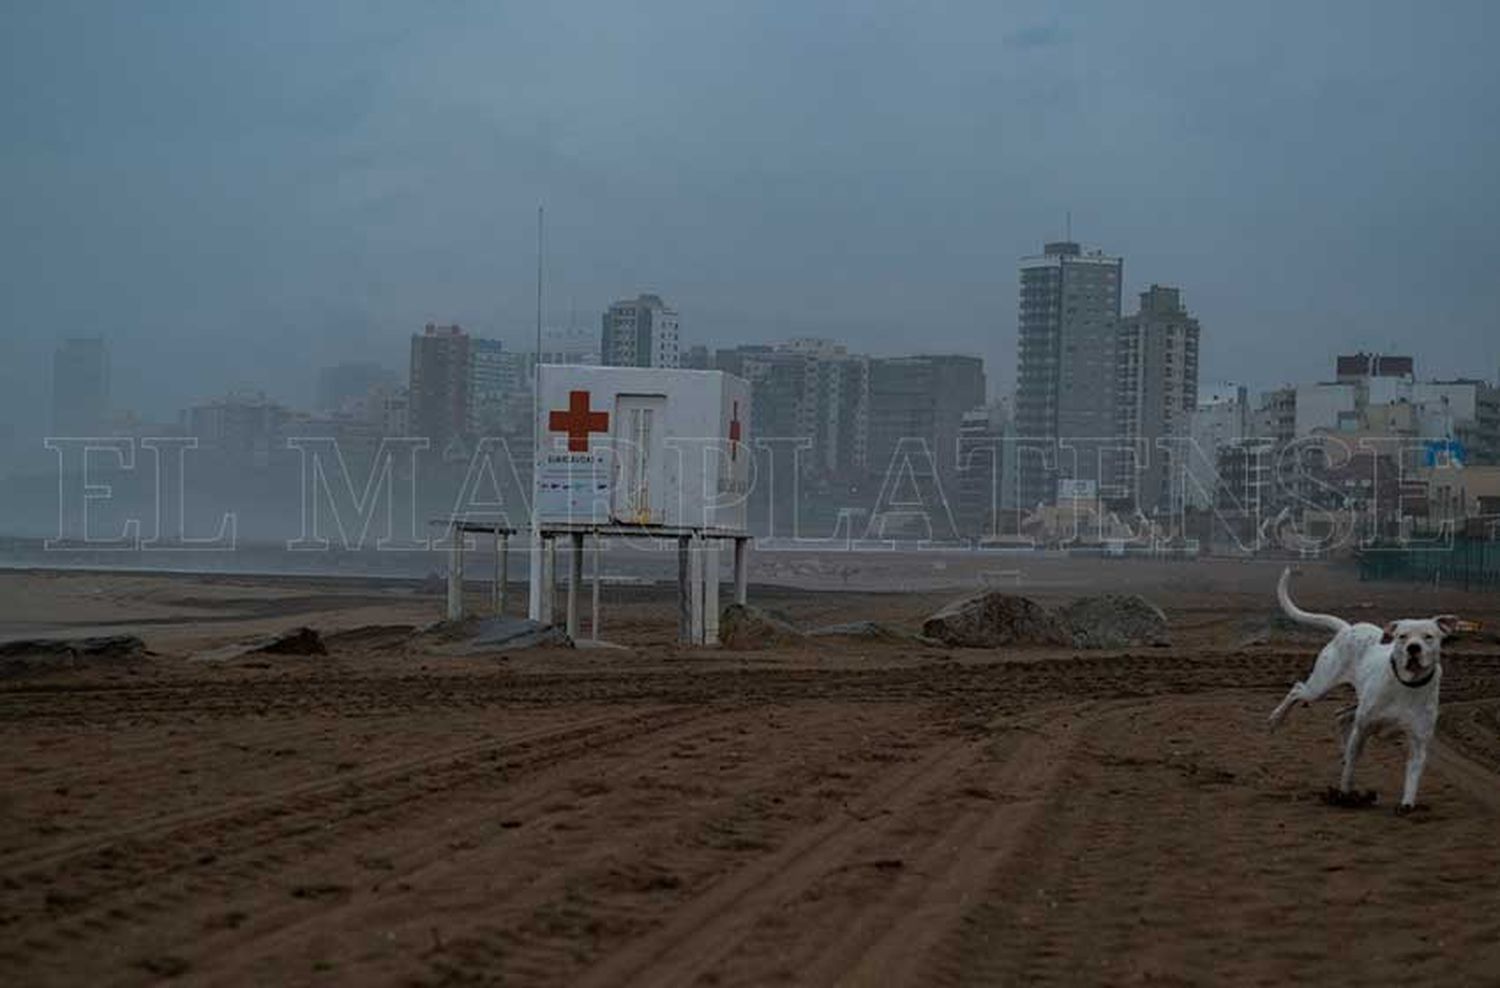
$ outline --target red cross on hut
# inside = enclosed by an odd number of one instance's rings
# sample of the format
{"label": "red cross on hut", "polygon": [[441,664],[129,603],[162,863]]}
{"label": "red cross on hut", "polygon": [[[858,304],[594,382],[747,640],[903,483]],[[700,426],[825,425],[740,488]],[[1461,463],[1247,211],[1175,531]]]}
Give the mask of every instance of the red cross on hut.
{"label": "red cross on hut", "polygon": [[568,439],[567,443],[569,452],[588,452],[591,434],[607,432],[609,428],[609,412],[590,410],[590,392],[586,390],[572,390],[569,395],[569,407],[565,410],[552,410],[549,414],[549,430],[555,432],[566,432]]}

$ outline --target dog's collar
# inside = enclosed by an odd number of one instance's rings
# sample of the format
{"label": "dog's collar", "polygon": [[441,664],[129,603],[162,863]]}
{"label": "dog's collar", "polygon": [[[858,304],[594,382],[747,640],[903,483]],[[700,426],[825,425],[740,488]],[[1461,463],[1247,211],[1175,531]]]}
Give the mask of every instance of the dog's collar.
{"label": "dog's collar", "polygon": [[1413,680],[1404,679],[1399,672],[1394,649],[1390,655],[1390,665],[1394,678],[1402,685],[1414,689],[1420,688],[1428,684],[1435,676],[1437,669],[1436,663],[1421,678]]}

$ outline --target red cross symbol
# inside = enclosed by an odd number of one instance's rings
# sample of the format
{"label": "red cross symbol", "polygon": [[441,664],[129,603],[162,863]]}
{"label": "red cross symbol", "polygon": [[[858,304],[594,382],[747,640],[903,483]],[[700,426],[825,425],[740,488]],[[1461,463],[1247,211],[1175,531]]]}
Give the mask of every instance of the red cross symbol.
{"label": "red cross symbol", "polygon": [[738,401],[732,402],[732,418],[729,428],[729,437],[731,444],[731,456],[732,460],[737,460],[737,456],[738,448],[741,436],[741,423],[738,417]]}
{"label": "red cross symbol", "polygon": [[583,390],[573,390],[569,396],[569,406],[566,411],[552,410],[549,414],[549,431],[566,432],[568,436],[568,451],[573,452],[588,452],[590,433],[607,431],[609,427],[609,416],[607,412],[590,412],[590,392]]}

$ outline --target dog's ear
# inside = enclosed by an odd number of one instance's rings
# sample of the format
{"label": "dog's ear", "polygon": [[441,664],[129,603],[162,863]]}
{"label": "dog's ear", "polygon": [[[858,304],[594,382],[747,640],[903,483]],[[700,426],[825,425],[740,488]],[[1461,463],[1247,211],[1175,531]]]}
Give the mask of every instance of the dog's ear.
{"label": "dog's ear", "polygon": [[1384,627],[1380,643],[1383,644],[1391,644],[1399,624],[1399,621],[1392,621],[1387,623]]}
{"label": "dog's ear", "polygon": [[1449,614],[1438,615],[1433,619],[1444,636],[1448,636],[1453,634],[1458,631],[1461,623],[1460,619],[1457,615]]}

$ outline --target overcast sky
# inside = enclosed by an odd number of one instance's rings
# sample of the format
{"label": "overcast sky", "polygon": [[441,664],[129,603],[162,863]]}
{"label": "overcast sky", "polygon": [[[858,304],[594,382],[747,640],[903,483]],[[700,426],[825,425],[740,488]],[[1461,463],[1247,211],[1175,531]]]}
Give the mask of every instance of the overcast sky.
{"label": "overcast sky", "polygon": [[0,248],[0,417],[38,427],[48,353],[60,335],[104,333],[113,343],[116,404],[162,419],[189,401],[248,386],[305,405],[320,364],[373,356],[405,371],[407,336],[430,319],[521,342],[533,324],[535,206],[548,207],[548,323],[593,327],[609,299],[654,289],[680,308],[685,341],[720,345],[819,334],[874,352],[955,351],[983,355],[996,393],[1014,381],[1017,259],[1060,235],[1069,209],[1075,238],[1125,256],[1128,300],[1153,281],[1177,285],[1203,324],[1203,381],[1232,378],[1258,387],[1330,376],[1332,354],[1360,346],[1414,351],[1421,374],[1494,376],[1500,363],[1500,207],[1495,185],[1500,157],[1500,3],[881,3],[760,2],[596,3],[79,2],[17,0],[0,13],[0,208],[6,234]]}

